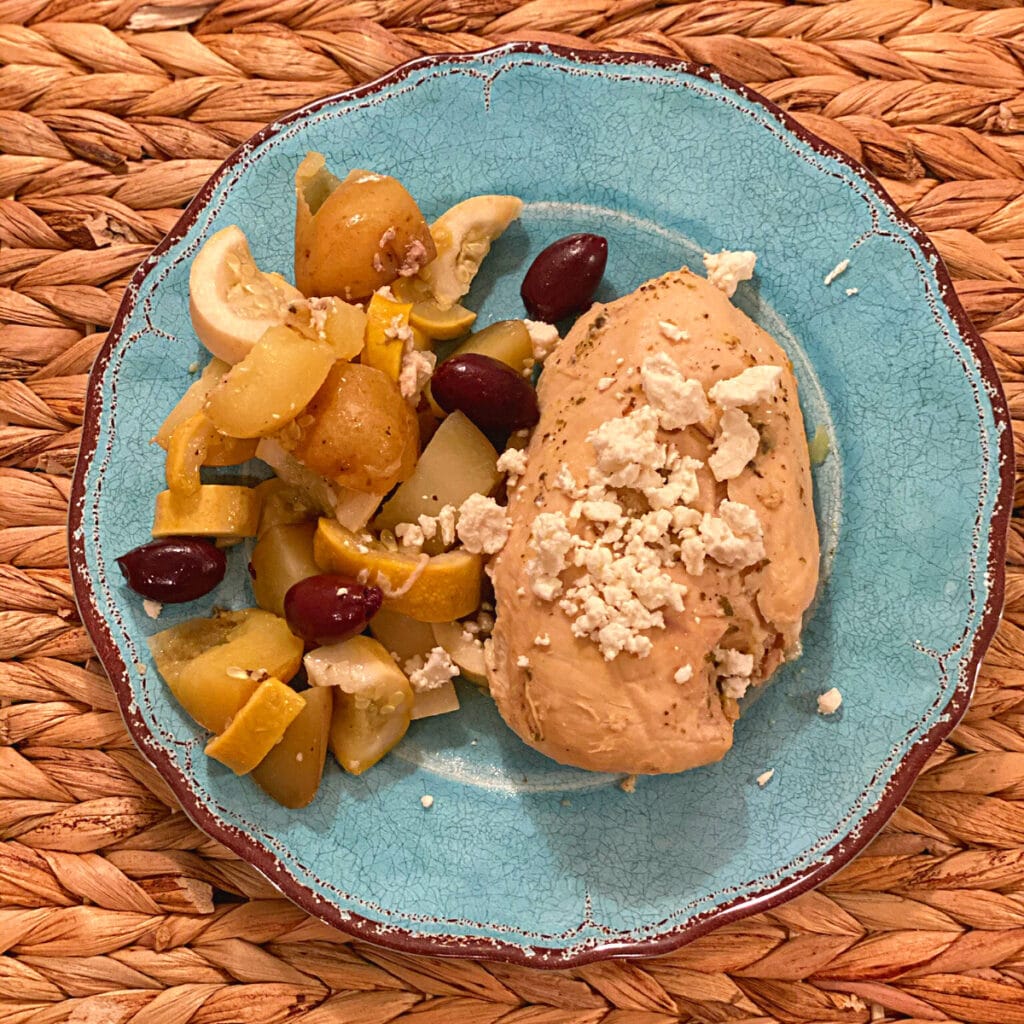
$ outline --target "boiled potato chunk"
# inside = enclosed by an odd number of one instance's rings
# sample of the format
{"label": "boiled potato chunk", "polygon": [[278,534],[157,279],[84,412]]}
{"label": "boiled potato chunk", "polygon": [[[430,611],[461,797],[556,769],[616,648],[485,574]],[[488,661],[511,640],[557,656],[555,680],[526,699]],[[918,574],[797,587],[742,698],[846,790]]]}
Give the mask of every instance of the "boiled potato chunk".
{"label": "boiled potato chunk", "polygon": [[313,539],[316,529],[315,522],[288,525],[284,524],[269,528],[258,540],[253,550],[250,561],[251,586],[256,603],[262,608],[279,616],[284,616],[284,596],[295,583],[321,572],[313,559]]}
{"label": "boiled potato chunk", "polygon": [[486,355],[505,363],[520,373],[533,358],[532,342],[528,330],[522,320],[506,320],[496,322],[471,335],[452,352],[452,356],[474,353]]}
{"label": "boiled potato chunk", "polygon": [[457,711],[460,706],[458,695],[453,683],[449,681],[442,686],[414,693],[414,702],[411,717],[413,721]]}
{"label": "boiled potato chunk", "polygon": [[[393,530],[398,523],[415,523],[420,515],[435,517],[444,506],[451,505],[457,509],[473,493],[488,495],[496,491],[502,476],[496,468],[498,453],[488,439],[462,412],[456,411],[444,419],[422,453],[411,476],[384,505],[373,524],[375,530]],[[434,542],[424,548],[429,551],[444,550],[440,538],[435,535]]]}
{"label": "boiled potato chunk", "polygon": [[231,485],[201,484],[194,493],[184,494],[166,490],[157,494],[152,534],[155,538],[180,535],[194,535],[212,537],[226,542],[256,535],[260,513],[260,497],[253,488]]}
{"label": "boiled potato chunk", "polygon": [[283,806],[295,809],[307,806],[314,798],[321,780],[326,757],[332,716],[333,696],[331,689],[326,687],[311,687],[300,694],[305,701],[305,705],[288,727],[281,739],[251,773],[251,777],[266,793]]}
{"label": "boiled potato chunk", "polygon": [[370,632],[401,665],[417,656],[425,657],[435,644],[432,626],[382,607],[369,622]]}
{"label": "boiled potato chunk", "polygon": [[354,774],[360,774],[378,761],[399,742],[408,728],[413,704],[413,693],[408,680],[381,644],[369,637],[358,636],[343,642],[319,648],[306,657],[309,680],[328,684],[335,694],[330,736],[331,748],[342,767]]}
{"label": "boiled potato chunk", "polygon": [[366,581],[382,588],[384,595],[384,608],[424,622],[445,622],[471,614],[479,607],[481,593],[483,565],[481,556],[459,549],[430,557],[418,557],[388,550],[376,542],[347,530],[335,521],[323,518],[319,522],[314,540],[314,553],[317,563],[323,570],[358,577],[365,572]]}
{"label": "boiled potato chunk", "polygon": [[149,646],[160,674],[183,707],[200,725],[214,732],[221,733],[232,718],[257,689],[259,679],[270,677],[286,682],[294,676],[301,663],[303,643],[291,633],[283,619],[257,609],[246,609],[209,618],[191,619],[149,638]]}
{"label": "boiled potato chunk", "polygon": [[232,437],[247,438],[263,437],[280,430],[299,415],[323,384],[336,358],[333,347],[327,343],[306,338],[292,329],[283,326],[268,329],[246,356],[227,373],[220,384],[209,393],[205,406],[206,414],[220,432]]}
{"label": "boiled potato chunk", "polygon": [[301,711],[305,704],[304,698],[277,679],[270,678],[259,685],[256,691],[238,712],[223,732],[208,743],[205,749],[207,755],[225,764],[237,775],[247,774],[259,764],[282,738],[288,727]]}
{"label": "boiled potato chunk", "polygon": [[296,172],[295,280],[298,287],[306,296],[336,295],[346,300],[363,299],[400,276],[412,275],[434,258],[436,250],[429,228],[414,199],[395,178],[363,170],[354,170],[341,182],[326,169],[322,154],[309,153]]}
{"label": "boiled potato chunk", "polygon": [[339,485],[366,493],[377,494],[385,493],[412,473],[418,452],[418,421],[396,385],[384,372],[363,364],[338,362],[330,371],[320,390],[308,405],[305,413],[296,424],[298,439],[290,445],[291,453],[306,467]]}

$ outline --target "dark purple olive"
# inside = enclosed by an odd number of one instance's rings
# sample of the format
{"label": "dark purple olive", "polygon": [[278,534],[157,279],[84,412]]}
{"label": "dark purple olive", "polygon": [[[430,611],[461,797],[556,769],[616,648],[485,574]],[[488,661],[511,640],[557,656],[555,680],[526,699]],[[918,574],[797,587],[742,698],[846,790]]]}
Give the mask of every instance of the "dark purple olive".
{"label": "dark purple olive", "polygon": [[289,627],[296,636],[315,644],[324,644],[342,641],[360,633],[381,607],[383,595],[379,587],[363,585],[344,575],[322,574],[304,578],[289,588],[284,599],[285,617]]}
{"label": "dark purple olive", "polygon": [[531,319],[555,323],[573,314],[582,312],[588,308],[605,270],[608,251],[607,239],[599,235],[579,233],[555,241],[536,257],[526,274],[521,287],[521,296]]}
{"label": "dark purple olive", "polygon": [[506,433],[535,425],[540,416],[536,393],[530,382],[505,363],[481,353],[466,353],[444,361],[436,368],[431,381],[431,392],[438,405],[447,412],[460,411],[485,433]]}
{"label": "dark purple olive", "polygon": [[223,579],[226,569],[225,553],[208,540],[190,537],[169,537],[156,540],[131,550],[117,560],[129,586],[143,597],[164,603],[180,603],[194,600],[210,592]]}

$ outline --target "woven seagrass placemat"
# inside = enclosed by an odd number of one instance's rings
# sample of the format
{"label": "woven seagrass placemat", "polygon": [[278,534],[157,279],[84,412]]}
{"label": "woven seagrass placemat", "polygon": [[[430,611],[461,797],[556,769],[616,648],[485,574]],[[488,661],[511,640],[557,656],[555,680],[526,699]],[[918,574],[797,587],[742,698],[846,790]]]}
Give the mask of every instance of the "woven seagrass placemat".
{"label": "woven seagrass placemat", "polygon": [[1010,544],[1007,611],[966,720],[936,754],[905,805],[869,851],[823,888],[770,913],[733,924],[657,961],[597,964],[554,975],[516,967],[408,957],[355,942],[304,916],[236,857],[192,827],[129,740],[73,606],[65,550],[65,515],[88,371],[131,271],[231,148],[277,115],[314,98],[366,80],[411,57],[523,38],[674,55],[716,65],[784,105],[811,129],[866,163],[937,244],[1001,372],[1014,415],[1024,410],[1024,16],[1017,0],[859,0],[785,5],[767,0],[532,0],[223,0],[0,0],[0,736],[0,975],[0,1019],[7,1024],[267,1024],[300,1018],[309,1024],[666,1024],[670,1022],[959,1021],[1024,1024],[1024,535],[1015,518]]}

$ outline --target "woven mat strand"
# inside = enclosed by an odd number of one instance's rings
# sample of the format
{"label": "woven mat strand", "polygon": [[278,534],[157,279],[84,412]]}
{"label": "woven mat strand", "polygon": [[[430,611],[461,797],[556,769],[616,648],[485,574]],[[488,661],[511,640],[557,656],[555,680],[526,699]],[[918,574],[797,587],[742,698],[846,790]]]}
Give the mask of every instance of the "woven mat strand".
{"label": "woven mat strand", "polygon": [[955,1021],[1024,1024],[1024,534],[1015,519],[1010,549],[1007,612],[966,720],[935,756],[905,805],[867,853],[822,889],[767,914],[734,924],[657,961],[594,965],[555,975],[506,966],[410,958],[352,941],[296,911],[243,863],[195,830],[130,743],[72,604],[63,527],[88,371],[131,270],[177,218],[179,209],[236,144],[281,112],[427,52],[473,49],[519,37],[654,52],[712,63],[763,91],[828,140],[867,163],[937,244],[1004,377],[1014,415],[1024,411],[1024,12],[1014,0],[865,0],[809,5],[737,0],[657,4],[650,0],[322,0],[228,0],[216,6],[179,0],[0,0],[0,660],[0,952],[0,1018],[7,1024],[264,1024],[300,1018],[307,1024],[666,1024],[670,1022]]}

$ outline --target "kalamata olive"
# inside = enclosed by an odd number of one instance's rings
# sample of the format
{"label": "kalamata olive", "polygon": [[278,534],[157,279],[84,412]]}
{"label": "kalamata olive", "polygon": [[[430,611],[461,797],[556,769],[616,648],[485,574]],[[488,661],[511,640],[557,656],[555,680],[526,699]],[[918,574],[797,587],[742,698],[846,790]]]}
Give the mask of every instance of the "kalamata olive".
{"label": "kalamata olive", "polygon": [[588,308],[605,270],[608,251],[607,239],[596,234],[580,233],[567,236],[552,243],[536,257],[526,274],[521,287],[521,296],[531,319],[554,323]]}
{"label": "kalamata olive", "polygon": [[347,576],[331,574],[322,574],[305,578],[294,584],[287,592],[284,599],[285,618],[292,632],[303,639],[316,644],[325,644],[339,642],[360,633],[382,605],[383,593],[378,587],[361,584]]}
{"label": "kalamata olive", "polygon": [[116,560],[130,588],[146,598],[165,603],[179,603],[194,600],[210,592],[223,579],[226,569],[226,558],[223,550],[219,549],[209,540],[191,537],[165,537],[135,548]]}
{"label": "kalamata olive", "polygon": [[505,363],[480,353],[468,353],[447,359],[436,368],[431,381],[431,392],[438,405],[447,412],[460,411],[485,433],[505,433],[535,425],[539,418],[539,410],[535,391],[530,382]]}

